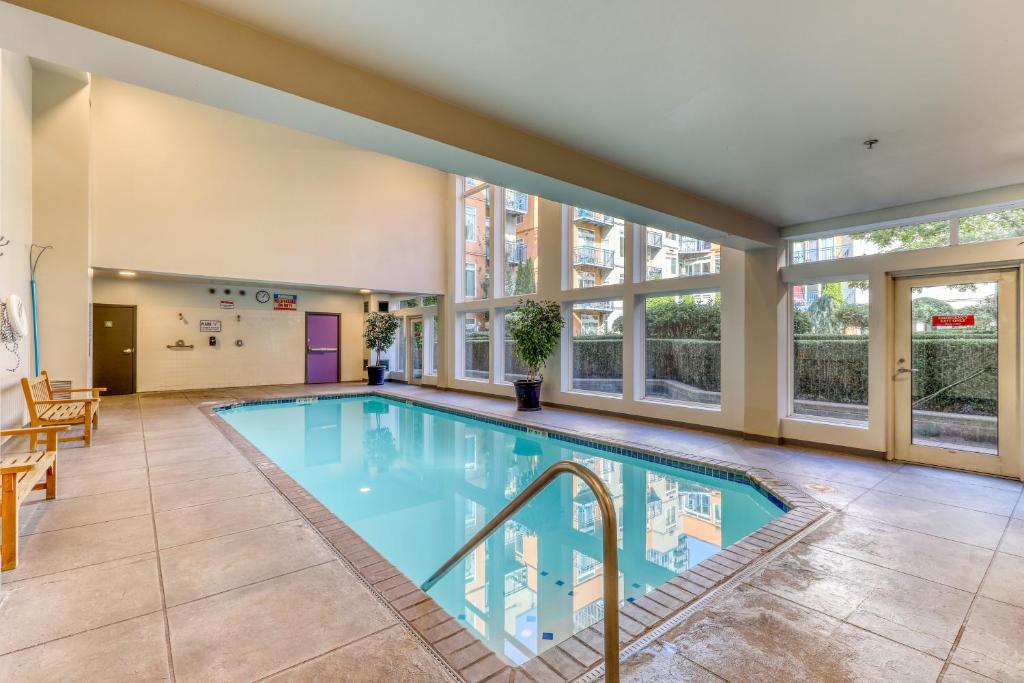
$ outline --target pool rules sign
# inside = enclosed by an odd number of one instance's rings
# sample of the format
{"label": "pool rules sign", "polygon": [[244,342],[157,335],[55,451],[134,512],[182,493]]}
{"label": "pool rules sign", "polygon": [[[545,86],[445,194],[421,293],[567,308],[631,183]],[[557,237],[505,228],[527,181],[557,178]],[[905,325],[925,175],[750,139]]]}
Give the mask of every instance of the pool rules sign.
{"label": "pool rules sign", "polygon": [[971,314],[948,314],[944,315],[933,315],[931,322],[932,328],[969,328],[975,326],[975,315]]}

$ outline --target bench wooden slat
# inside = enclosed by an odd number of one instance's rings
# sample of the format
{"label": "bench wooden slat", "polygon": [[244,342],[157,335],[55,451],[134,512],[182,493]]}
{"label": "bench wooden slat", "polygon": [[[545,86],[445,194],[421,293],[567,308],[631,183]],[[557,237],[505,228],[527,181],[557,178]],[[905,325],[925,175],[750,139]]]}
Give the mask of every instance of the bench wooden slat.
{"label": "bench wooden slat", "polygon": [[[41,431],[53,449],[9,456],[0,460],[0,525],[0,567],[4,570],[13,569],[17,564],[19,531],[18,524],[18,512],[23,501],[33,490],[46,489],[46,499],[56,498],[57,468],[57,432],[67,429],[63,427],[31,430],[31,436],[38,436]],[[0,431],[0,436],[19,434],[29,430]]]}

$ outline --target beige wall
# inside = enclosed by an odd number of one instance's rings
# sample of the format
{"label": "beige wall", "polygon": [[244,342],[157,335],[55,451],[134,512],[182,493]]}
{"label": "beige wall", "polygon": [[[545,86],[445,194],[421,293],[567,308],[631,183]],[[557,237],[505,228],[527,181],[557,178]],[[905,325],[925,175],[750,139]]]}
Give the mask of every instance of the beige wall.
{"label": "beige wall", "polygon": [[[0,235],[11,242],[0,250],[0,297],[5,299],[10,293],[18,294],[28,307],[30,300],[29,252],[32,239],[32,146],[31,113],[32,85],[31,70],[27,57],[0,50]],[[30,374],[33,360],[32,335],[30,331],[19,343],[20,364],[13,373],[7,370],[15,367],[16,355],[0,349],[0,422],[4,427],[21,426],[27,419],[19,379]]]}
{"label": "beige wall", "polygon": [[36,272],[38,296],[40,340],[40,367],[56,380],[71,380],[74,387],[89,386],[91,374],[89,351],[89,309],[91,281],[89,277],[89,135],[90,117],[88,76],[35,69],[33,84],[33,242],[54,247],[41,256]]}
{"label": "beige wall", "polygon": [[[298,311],[273,311],[272,303],[258,304],[253,296],[260,287],[241,284],[224,285],[95,277],[93,284],[95,304],[137,305],[137,388],[140,392],[179,389],[302,383],[304,379],[305,347],[305,311],[339,313],[341,322],[341,374],[344,381],[362,379],[362,296],[348,293],[282,288],[269,291],[298,294]],[[222,328],[216,348],[208,345],[209,333],[199,331],[200,320],[221,320]],[[179,339],[196,347],[190,350],[172,350],[165,347]],[[231,298],[237,306],[233,309],[221,309],[218,302],[223,298]],[[243,347],[235,346],[235,339],[243,339]],[[222,294],[225,287],[233,290],[231,295]],[[238,295],[239,288],[247,291],[245,296]],[[208,293],[211,286],[218,291],[214,294]],[[187,324],[177,316],[183,315]]]}
{"label": "beige wall", "polygon": [[93,266],[156,272],[400,291],[441,292],[444,286],[445,173],[253,119],[104,78],[94,78],[92,88]]}

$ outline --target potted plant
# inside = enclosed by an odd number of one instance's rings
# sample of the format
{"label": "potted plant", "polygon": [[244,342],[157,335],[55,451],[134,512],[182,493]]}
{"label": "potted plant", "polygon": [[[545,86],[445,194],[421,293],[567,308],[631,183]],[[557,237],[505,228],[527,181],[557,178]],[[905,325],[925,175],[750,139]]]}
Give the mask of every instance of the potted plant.
{"label": "potted plant", "polygon": [[383,384],[386,371],[386,367],[381,365],[381,354],[391,347],[395,340],[400,324],[399,318],[393,314],[382,312],[370,312],[367,317],[363,336],[366,347],[372,351],[376,351],[376,364],[367,366],[368,385],[379,385]]}
{"label": "potted plant", "polygon": [[540,374],[540,370],[554,351],[559,343],[564,322],[560,306],[553,301],[521,301],[506,317],[506,323],[509,334],[513,342],[513,353],[525,365],[528,372],[527,378],[514,381],[518,411],[533,411],[540,410],[540,394],[543,378]]}

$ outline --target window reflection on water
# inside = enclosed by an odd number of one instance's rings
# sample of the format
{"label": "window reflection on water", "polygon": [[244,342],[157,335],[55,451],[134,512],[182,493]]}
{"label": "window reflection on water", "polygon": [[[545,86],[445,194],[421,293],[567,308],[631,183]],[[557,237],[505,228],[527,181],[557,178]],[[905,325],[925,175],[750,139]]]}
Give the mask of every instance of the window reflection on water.
{"label": "window reflection on water", "polygon": [[[247,431],[249,437],[414,582],[420,583],[544,470],[559,459],[574,460],[597,472],[612,494],[617,515],[620,599],[635,599],[770,521],[782,512],[748,486],[626,459],[588,448],[379,399],[349,399],[303,406],[307,423],[321,429],[307,442],[325,455],[297,459],[298,468],[289,464],[293,447],[281,446],[279,454]],[[575,477],[560,477],[465,559],[462,572],[455,569],[430,591],[435,600],[507,660],[520,664],[603,618],[601,512],[592,491]],[[332,421],[339,427],[332,431],[321,428]],[[271,420],[253,420],[260,429]]]}

